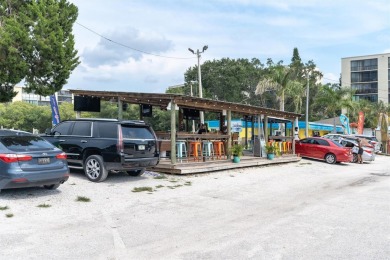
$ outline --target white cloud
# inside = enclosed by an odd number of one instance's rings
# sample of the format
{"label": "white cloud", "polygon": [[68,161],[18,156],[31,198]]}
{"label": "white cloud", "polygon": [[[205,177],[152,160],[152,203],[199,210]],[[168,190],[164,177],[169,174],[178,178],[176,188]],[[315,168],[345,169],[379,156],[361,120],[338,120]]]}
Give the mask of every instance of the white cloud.
{"label": "white cloud", "polygon": [[267,58],[271,58],[275,61],[284,60],[285,65],[289,63],[292,55],[293,48],[298,47],[302,59],[311,60],[325,69],[324,73],[326,78],[338,81],[340,70],[340,58],[357,55],[376,54],[381,51],[389,52],[390,22],[389,23],[390,3],[386,0],[364,1],[342,0],[338,1],[300,0],[251,0],[165,1],[119,0],[111,1],[108,8],[107,1],[97,0],[70,0],[79,7],[79,23],[88,27],[100,34],[127,46],[141,50],[170,57],[193,58],[188,60],[161,58],[143,54],[105,40],[79,25],[75,24],[76,44],[83,62],[72,75],[69,83],[99,88],[103,88],[105,82],[109,81],[118,88],[134,88],[138,91],[164,89],[168,86],[183,83],[185,70],[197,63],[195,56],[187,51],[189,47],[196,50],[206,44],[210,47],[202,56],[202,61],[223,58],[259,58],[264,64]]}

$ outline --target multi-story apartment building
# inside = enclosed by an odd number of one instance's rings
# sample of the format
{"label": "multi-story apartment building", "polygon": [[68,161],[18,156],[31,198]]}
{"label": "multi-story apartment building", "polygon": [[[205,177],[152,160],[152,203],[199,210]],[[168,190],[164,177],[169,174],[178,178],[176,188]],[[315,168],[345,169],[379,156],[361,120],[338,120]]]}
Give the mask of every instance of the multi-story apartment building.
{"label": "multi-story apartment building", "polygon": [[[15,86],[13,90],[19,93],[13,98],[12,102],[21,101],[33,104],[42,105],[50,105],[50,97],[48,96],[46,97],[42,96],[32,93],[27,93],[24,89],[24,88],[19,86]],[[55,93],[55,94],[57,101],[58,105],[59,105],[63,102],[67,102],[72,103],[73,101],[73,97],[69,90],[61,90]]]}
{"label": "multi-story apartment building", "polygon": [[390,53],[362,56],[342,58],[341,75],[342,86],[346,87],[350,87],[355,91],[354,100],[366,99],[375,102],[383,101],[387,105],[390,99]]}

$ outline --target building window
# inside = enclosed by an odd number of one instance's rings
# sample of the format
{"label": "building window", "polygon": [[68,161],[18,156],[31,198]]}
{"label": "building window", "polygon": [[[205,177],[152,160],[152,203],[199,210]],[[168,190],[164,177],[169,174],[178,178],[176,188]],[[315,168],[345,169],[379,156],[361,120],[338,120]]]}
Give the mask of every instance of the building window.
{"label": "building window", "polygon": [[378,66],[378,62],[377,59],[369,59],[365,60],[359,60],[351,61],[351,71],[362,71],[373,70],[377,70]]}
{"label": "building window", "polygon": [[373,102],[378,102],[378,95],[376,94],[371,94],[369,95],[354,95],[353,97],[353,101],[366,100]]}
{"label": "building window", "polygon": [[354,90],[356,94],[360,94],[375,93],[377,94],[378,92],[378,84],[377,82],[373,82],[371,83],[357,83],[351,84],[352,91],[353,90]]}
{"label": "building window", "polygon": [[352,83],[361,82],[368,82],[377,81],[378,77],[378,72],[376,71],[366,71],[364,72],[352,72],[351,75],[351,81]]}

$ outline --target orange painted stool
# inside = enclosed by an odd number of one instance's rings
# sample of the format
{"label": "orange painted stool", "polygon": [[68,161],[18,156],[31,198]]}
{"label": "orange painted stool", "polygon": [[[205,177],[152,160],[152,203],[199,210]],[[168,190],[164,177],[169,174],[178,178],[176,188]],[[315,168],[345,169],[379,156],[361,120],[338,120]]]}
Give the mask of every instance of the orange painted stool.
{"label": "orange painted stool", "polygon": [[214,149],[214,153],[216,158],[219,159],[223,159],[221,158],[226,157],[225,149],[225,145],[223,141],[214,141],[213,143]]}
{"label": "orange painted stool", "polygon": [[195,161],[196,160],[200,161],[202,156],[202,145],[201,141],[190,141],[189,144],[189,151],[188,155],[190,157],[188,158],[193,157]]}

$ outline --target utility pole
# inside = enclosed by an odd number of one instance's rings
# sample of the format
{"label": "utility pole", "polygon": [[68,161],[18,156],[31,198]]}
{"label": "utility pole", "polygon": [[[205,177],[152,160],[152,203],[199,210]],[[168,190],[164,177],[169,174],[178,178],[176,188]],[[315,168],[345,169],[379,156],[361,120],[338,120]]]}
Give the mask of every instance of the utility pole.
{"label": "utility pole", "polygon": [[308,137],[309,137],[309,123],[308,119],[309,109],[309,73],[307,70],[306,75],[307,75],[307,79],[306,96],[306,110],[305,127],[305,136]]}
{"label": "utility pole", "polygon": [[[199,97],[202,98],[203,98],[202,87],[201,75],[200,60],[201,55],[199,55],[208,49],[208,47],[206,44],[200,52],[198,48],[196,52],[190,48],[188,48],[189,51],[197,55],[198,67],[198,75],[199,93]],[[203,125],[204,122],[204,115],[203,111],[200,111],[200,120]]]}

